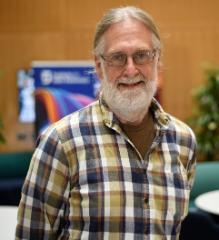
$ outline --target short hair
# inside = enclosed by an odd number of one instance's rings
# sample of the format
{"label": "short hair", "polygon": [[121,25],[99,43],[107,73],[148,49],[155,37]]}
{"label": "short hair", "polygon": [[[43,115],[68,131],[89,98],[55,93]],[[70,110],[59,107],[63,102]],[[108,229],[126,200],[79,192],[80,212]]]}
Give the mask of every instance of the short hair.
{"label": "short hair", "polygon": [[143,23],[152,33],[152,40],[154,47],[160,49],[161,47],[161,43],[158,29],[153,19],[150,14],[143,10],[139,8],[132,6],[125,6],[127,7],[122,7],[110,9],[100,20],[97,24],[93,42],[93,53],[96,55],[102,54],[101,51],[103,51],[103,46],[102,37],[108,28],[112,25],[116,23],[120,22],[128,17],[135,19]]}

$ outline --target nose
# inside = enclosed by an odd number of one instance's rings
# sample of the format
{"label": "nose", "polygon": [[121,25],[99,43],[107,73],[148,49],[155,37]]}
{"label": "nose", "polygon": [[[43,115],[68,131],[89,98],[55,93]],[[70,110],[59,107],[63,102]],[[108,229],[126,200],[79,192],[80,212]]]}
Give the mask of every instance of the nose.
{"label": "nose", "polygon": [[127,59],[127,61],[124,71],[124,75],[127,77],[135,77],[138,73],[138,69],[137,69],[132,57],[130,55]]}

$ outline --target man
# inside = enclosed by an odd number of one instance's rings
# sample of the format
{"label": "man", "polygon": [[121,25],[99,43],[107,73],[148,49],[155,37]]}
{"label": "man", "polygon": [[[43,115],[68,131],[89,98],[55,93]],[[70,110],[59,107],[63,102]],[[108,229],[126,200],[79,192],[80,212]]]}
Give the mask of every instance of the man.
{"label": "man", "polygon": [[133,7],[123,7],[110,10],[97,25],[93,48],[95,59],[96,71],[101,81],[101,91],[99,100],[88,106],[66,117],[50,127],[44,132],[33,156],[30,167],[23,189],[19,209],[16,235],[17,239],[143,239],[177,239],[179,235],[181,222],[187,214],[189,195],[193,180],[195,164],[195,149],[196,145],[193,133],[185,124],[165,112],[153,97],[156,91],[158,74],[160,63],[161,46],[160,39],[157,29],[151,17],[143,10]]}

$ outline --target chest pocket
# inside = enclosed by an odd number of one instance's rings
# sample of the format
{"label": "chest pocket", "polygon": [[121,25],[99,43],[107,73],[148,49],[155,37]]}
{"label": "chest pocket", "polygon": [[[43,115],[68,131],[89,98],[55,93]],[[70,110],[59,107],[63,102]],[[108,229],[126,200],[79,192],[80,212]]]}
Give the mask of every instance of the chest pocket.
{"label": "chest pocket", "polygon": [[150,191],[152,196],[149,200],[149,207],[157,214],[155,215],[160,215],[160,218],[169,219],[179,221],[183,219],[186,215],[188,210],[188,205],[190,190],[187,177],[187,173],[183,166],[178,159],[174,159],[174,162],[172,162],[171,168],[165,165],[164,166],[160,164],[156,164],[156,160],[152,165],[154,167],[147,171],[149,183],[149,193]]}

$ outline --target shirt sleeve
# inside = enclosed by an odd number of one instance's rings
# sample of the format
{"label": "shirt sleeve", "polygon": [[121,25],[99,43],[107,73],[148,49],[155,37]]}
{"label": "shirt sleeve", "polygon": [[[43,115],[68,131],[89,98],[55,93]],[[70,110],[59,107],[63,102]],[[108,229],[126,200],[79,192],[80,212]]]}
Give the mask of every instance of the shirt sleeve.
{"label": "shirt sleeve", "polygon": [[197,154],[197,144],[195,136],[193,132],[192,131],[191,138],[191,144],[190,148],[189,155],[188,154],[189,160],[187,166],[187,171],[188,181],[190,189],[192,189],[193,184],[194,182],[196,166]]}
{"label": "shirt sleeve", "polygon": [[67,223],[67,215],[69,191],[69,170],[68,163],[63,150],[62,145],[54,128],[50,128],[41,138],[32,158],[27,176],[26,177],[22,191],[22,195],[18,211],[16,234],[16,240],[23,239],[35,239],[39,240],[52,239],[57,239],[60,233],[60,228],[62,231]]}

